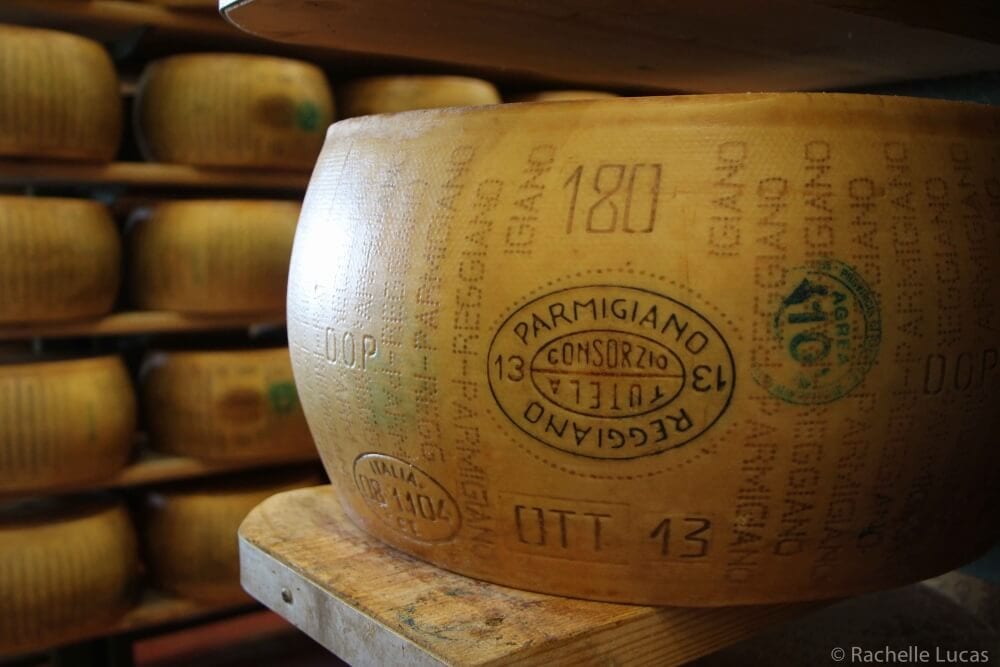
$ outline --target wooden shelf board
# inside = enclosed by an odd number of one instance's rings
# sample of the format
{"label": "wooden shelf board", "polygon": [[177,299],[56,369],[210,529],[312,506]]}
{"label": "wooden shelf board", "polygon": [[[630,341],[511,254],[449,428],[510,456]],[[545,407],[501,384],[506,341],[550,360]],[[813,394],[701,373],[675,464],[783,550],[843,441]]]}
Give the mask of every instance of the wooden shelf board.
{"label": "wooden shelf board", "polygon": [[157,483],[199,478],[230,472],[242,471],[260,468],[273,468],[279,466],[289,466],[319,461],[317,453],[285,458],[226,463],[207,462],[185,457],[169,456],[146,451],[134,462],[122,470],[120,474],[103,486],[114,488],[123,488],[141,486]]}
{"label": "wooden shelf board", "polygon": [[35,186],[44,185],[127,186],[135,188],[180,188],[204,190],[264,190],[302,193],[308,184],[310,173],[304,172],[273,170],[251,170],[202,168],[187,165],[139,162],[119,162],[104,164],[15,160],[0,160],[0,186]]}
{"label": "wooden shelf board", "polygon": [[167,333],[199,332],[267,326],[282,326],[285,321],[284,313],[242,314],[219,316],[195,316],[163,311],[130,311],[115,313],[96,320],[15,325],[0,325],[0,341],[19,340],[42,337],[52,338],[71,337],[132,335]]}
{"label": "wooden shelf board", "polygon": [[816,608],[815,604],[779,605],[706,609],[660,608],[583,601],[525,592],[462,577],[408,557],[362,534],[343,514],[329,485],[277,494],[252,510],[240,528],[241,579],[245,590],[351,665],[490,665],[516,663],[520,665],[641,664],[673,665],[683,663],[749,636],[770,625]]}
{"label": "wooden shelf board", "polygon": [[464,66],[575,85],[711,92],[741,92],[749,90],[813,90],[982,71],[1000,67],[999,26],[983,29],[981,17],[971,10],[949,8],[950,21],[936,23],[898,2],[879,10],[864,5],[858,12],[838,1],[765,0],[761,2],[664,3],[659,0],[643,0],[612,9],[604,0],[579,0],[554,6],[541,0],[514,3],[504,0],[470,3],[463,0],[432,0],[417,3],[406,0],[222,0],[222,10],[231,23],[252,34],[280,42]]}

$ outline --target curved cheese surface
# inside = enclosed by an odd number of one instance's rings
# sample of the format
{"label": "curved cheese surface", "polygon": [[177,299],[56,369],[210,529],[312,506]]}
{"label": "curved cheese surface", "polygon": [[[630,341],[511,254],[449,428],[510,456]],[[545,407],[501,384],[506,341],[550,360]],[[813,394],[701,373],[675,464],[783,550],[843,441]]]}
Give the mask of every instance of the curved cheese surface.
{"label": "curved cheese surface", "polygon": [[117,296],[120,279],[121,243],[118,232],[106,207],[95,201],[63,198],[0,196],[0,324],[68,320],[102,316],[110,311]]}
{"label": "curved cheese surface", "polygon": [[18,516],[18,511],[0,511],[0,588],[3,592],[3,612],[0,616],[0,652],[12,653],[53,647],[88,631],[97,631],[113,622],[133,604],[138,565],[136,537],[127,512],[123,505],[102,503],[96,507],[85,501],[71,510],[29,512],[27,517]]}
{"label": "curved cheese surface", "polygon": [[460,107],[497,104],[501,102],[500,96],[493,84],[476,78],[456,76],[435,76],[402,75],[372,77],[353,81],[345,85],[341,92],[341,114],[346,117],[444,107]]}
{"label": "curved cheese surface", "polygon": [[290,253],[300,207],[294,202],[254,200],[194,200],[162,203],[154,206],[148,218],[139,222],[131,233],[129,259],[132,300],[139,308],[196,313],[274,313],[283,311]]}
{"label": "curved cheese surface", "polygon": [[148,66],[140,82],[134,109],[136,130],[141,148],[148,160],[206,166],[311,169],[321,146],[325,130],[334,117],[333,97],[323,72],[315,65],[295,60],[255,55],[231,54],[186,54],[165,58]]}
{"label": "curved cheese surface", "polygon": [[212,461],[287,460],[307,457],[314,448],[294,384],[288,350],[284,348],[211,352],[179,352],[157,353],[149,358],[143,371],[140,390],[150,433],[150,446],[158,451]]}
{"label": "curved cheese surface", "polygon": [[399,549],[469,576],[560,595],[650,604],[725,605],[833,597],[917,580],[966,562],[996,539],[998,390],[1000,386],[1000,171],[1000,110],[978,105],[856,95],[750,94],[609,100],[423,112],[342,122],[332,127],[300,219],[289,278],[288,331],[299,394],[326,467],[349,510],[366,529]]}
{"label": "curved cheese surface", "polygon": [[122,126],[122,107],[117,74],[109,55],[98,42],[69,33],[9,25],[0,25],[0,155],[39,158],[53,158],[89,161],[108,161],[114,158],[120,141]]}

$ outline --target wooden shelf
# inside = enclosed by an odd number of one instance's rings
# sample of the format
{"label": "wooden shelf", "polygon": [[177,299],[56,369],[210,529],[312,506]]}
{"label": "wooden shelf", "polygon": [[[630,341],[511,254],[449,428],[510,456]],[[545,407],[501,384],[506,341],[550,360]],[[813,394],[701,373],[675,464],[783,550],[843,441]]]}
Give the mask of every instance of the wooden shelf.
{"label": "wooden shelf", "polygon": [[102,164],[0,160],[0,186],[42,186],[66,185],[77,186],[127,186],[133,188],[160,189],[184,188],[194,190],[283,191],[301,195],[305,190],[311,175],[307,172],[272,170],[210,169],[185,165],[137,162],[121,162]]}
{"label": "wooden shelf", "polygon": [[342,513],[330,486],[285,492],[272,497],[250,512],[240,528],[241,581],[245,590],[351,665],[492,665],[513,663],[530,665],[629,664],[641,658],[644,664],[678,665],[752,635],[766,627],[816,608],[815,604],[779,605],[706,609],[660,608],[583,601],[537,594],[472,580],[415,560],[362,534]]}
{"label": "wooden shelf", "polygon": [[306,455],[288,458],[225,463],[207,462],[190,458],[164,455],[146,450],[142,452],[139,459],[126,467],[113,479],[103,485],[110,488],[126,488],[212,476],[229,472],[243,471],[261,468],[269,468],[319,462],[318,454],[314,452]]}
{"label": "wooden shelf", "polygon": [[213,604],[202,603],[176,597],[158,591],[146,589],[143,593],[139,604],[112,626],[89,636],[103,636],[143,630],[165,625],[194,622],[207,617],[216,617],[254,610],[258,606],[249,597],[244,600]]}
{"label": "wooden shelf", "polygon": [[0,325],[0,341],[21,340],[40,337],[52,338],[117,336],[130,335],[199,332],[277,326],[283,326],[285,321],[284,313],[243,314],[219,316],[194,316],[162,311],[131,311],[117,313],[95,320],[49,323],[37,323],[18,325]]}
{"label": "wooden shelf", "polygon": [[474,3],[458,0],[222,0],[222,10],[232,23],[247,32],[275,41],[387,56],[412,58],[574,85],[710,92],[740,92],[750,90],[816,90],[982,71],[1000,68],[1000,11],[977,2],[975,8],[952,7],[936,12],[919,8],[921,3],[858,3],[767,0],[760,2],[663,3],[659,0],[641,0],[613,10],[602,0],[563,2],[488,0]]}

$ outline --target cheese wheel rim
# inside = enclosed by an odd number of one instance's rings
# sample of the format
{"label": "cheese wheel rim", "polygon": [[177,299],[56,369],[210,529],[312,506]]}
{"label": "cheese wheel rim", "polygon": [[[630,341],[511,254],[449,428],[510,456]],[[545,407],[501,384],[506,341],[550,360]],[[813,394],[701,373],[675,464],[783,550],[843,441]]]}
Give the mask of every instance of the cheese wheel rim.
{"label": "cheese wheel rim", "polygon": [[349,514],[368,532],[406,553],[468,576],[552,594],[629,603],[714,606],[829,598],[918,581],[969,560],[996,540],[996,449],[1000,280],[991,258],[1000,252],[1000,110],[966,103],[842,94],[749,94],[604,100],[421,112],[346,120],[331,127],[300,218],[289,277],[288,330],[296,381],[323,463]]}

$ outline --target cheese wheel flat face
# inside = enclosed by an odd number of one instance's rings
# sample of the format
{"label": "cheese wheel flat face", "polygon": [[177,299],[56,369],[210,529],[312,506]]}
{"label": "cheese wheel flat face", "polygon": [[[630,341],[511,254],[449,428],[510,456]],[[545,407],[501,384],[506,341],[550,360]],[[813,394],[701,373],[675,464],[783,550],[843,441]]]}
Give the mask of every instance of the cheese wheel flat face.
{"label": "cheese wheel flat face", "polygon": [[137,406],[133,388],[124,364],[119,357],[110,356],[66,361],[45,361],[21,364],[0,364],[0,488],[5,492],[30,492],[97,484],[114,476],[127,462],[135,435]]}
{"label": "cheese wheel flat face", "polygon": [[323,72],[312,64],[293,60],[263,56],[234,54],[186,54],[163,59],[148,66],[140,82],[134,109],[137,135],[146,158],[155,161],[205,166],[310,169],[321,147],[325,130],[334,117],[333,97]]}
{"label": "cheese wheel flat face", "polygon": [[132,231],[129,254],[132,301],[139,308],[210,314],[233,313],[276,313],[284,310],[289,259],[300,207],[297,203],[280,201],[247,201],[218,200],[166,202],[156,205],[147,219],[140,221]]}
{"label": "cheese wheel flat face", "polygon": [[88,161],[110,161],[118,151],[122,126],[122,108],[118,79],[113,63],[104,48],[97,42],[68,33],[0,24],[0,156],[70,159]]}
{"label": "cheese wheel flat face", "polygon": [[143,514],[143,535],[154,587],[194,600],[218,603],[247,598],[240,585],[239,570],[238,528],[248,513],[267,498],[277,493],[320,483],[319,474],[307,473],[268,482],[220,482],[201,484],[192,489],[152,493],[147,497]]}
{"label": "cheese wheel flat face", "polygon": [[175,352],[154,354],[148,359],[141,381],[141,393],[152,448],[162,452],[212,461],[286,460],[306,457],[315,451],[294,384],[288,350],[284,348],[214,352]]}
{"label": "cheese wheel flat face", "polygon": [[118,232],[106,207],[94,201],[43,197],[0,196],[0,324],[43,322],[99,317],[110,312],[117,296],[120,280],[121,244]]}
{"label": "cheese wheel flat face", "polygon": [[85,632],[98,630],[113,622],[133,604],[138,565],[136,537],[126,510],[120,504],[95,508],[82,508],[47,519],[44,515],[20,520],[7,512],[0,522],[0,589],[3,593],[3,612],[0,616],[0,654],[43,649],[53,647]]}
{"label": "cheese wheel flat face", "polygon": [[1000,252],[1000,111],[979,105],[849,95],[766,94],[622,99],[371,117],[335,124],[317,166],[299,224],[289,280],[288,329],[299,395],[334,487],[358,524],[397,548],[466,575],[546,593],[625,602],[698,606],[773,602],[839,596],[918,580],[969,560],[997,539],[1000,277],[994,260]]}
{"label": "cheese wheel flat face", "polygon": [[499,104],[501,100],[496,88],[489,82],[475,78],[455,76],[383,76],[356,80],[347,84],[341,92],[341,108],[343,117],[347,117],[445,107],[460,107]]}

